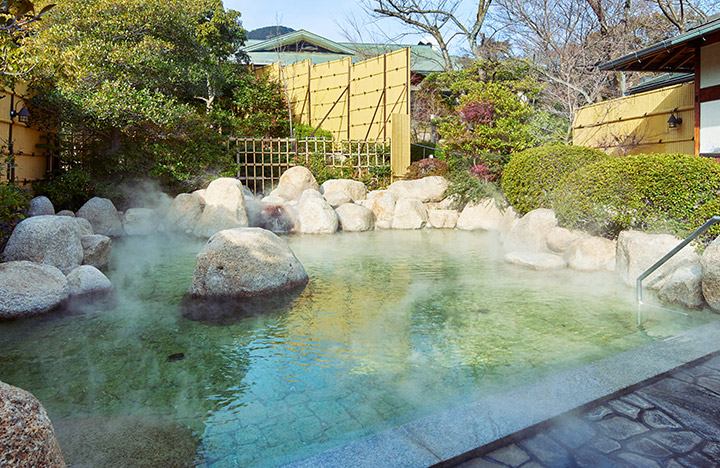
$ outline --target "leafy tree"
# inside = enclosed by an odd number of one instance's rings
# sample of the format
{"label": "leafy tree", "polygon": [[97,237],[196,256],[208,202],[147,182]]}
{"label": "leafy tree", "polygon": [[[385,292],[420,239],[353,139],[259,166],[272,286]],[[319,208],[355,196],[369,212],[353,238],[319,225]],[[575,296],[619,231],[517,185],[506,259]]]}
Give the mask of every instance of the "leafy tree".
{"label": "leafy tree", "polygon": [[23,38],[30,34],[35,27],[35,23],[39,21],[54,8],[54,4],[45,5],[36,14],[36,8],[34,2],[30,0],[4,0],[0,5],[0,54],[2,62],[0,68],[0,73],[4,76],[21,76],[28,70],[19,67],[21,50],[19,46]]}

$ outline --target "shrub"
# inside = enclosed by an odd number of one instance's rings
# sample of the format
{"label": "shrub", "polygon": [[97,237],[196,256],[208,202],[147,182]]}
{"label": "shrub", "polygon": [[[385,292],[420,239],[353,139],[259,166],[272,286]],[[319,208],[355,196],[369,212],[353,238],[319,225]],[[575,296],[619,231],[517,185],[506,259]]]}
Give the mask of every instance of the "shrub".
{"label": "shrub", "polygon": [[449,173],[449,167],[448,163],[442,160],[434,158],[426,158],[412,163],[408,168],[404,178],[411,180],[419,179],[424,177],[433,176],[442,176],[447,177]]}
{"label": "shrub", "polygon": [[299,139],[309,138],[314,134],[313,138],[333,138],[332,132],[325,130],[321,128],[316,128],[309,125],[303,124],[294,124],[295,137]]}
{"label": "shrub", "polygon": [[552,196],[559,223],[570,228],[579,228],[597,235],[614,238],[620,231],[633,228],[654,232],[667,232],[682,236],[699,227],[696,214],[708,203],[715,201],[720,195],[720,164],[711,159],[681,154],[647,154],[601,160],[567,175],[557,186]]}
{"label": "shrub", "polygon": [[538,208],[552,208],[550,197],[557,184],[564,176],[592,163],[609,158],[606,154],[601,151],[580,146],[548,145],[522,151],[511,156],[510,160],[505,167],[502,177],[502,188],[510,204],[519,212],[523,214]]}
{"label": "shrub", "polygon": [[16,185],[2,183],[0,186],[0,253],[3,248],[14,228],[24,218],[31,196],[29,192]]}
{"label": "shrub", "polygon": [[73,168],[59,172],[49,179],[38,181],[33,184],[34,191],[38,196],[43,195],[49,198],[57,211],[67,209],[75,211],[81,207],[84,203],[95,195],[96,189],[88,172],[80,167]]}

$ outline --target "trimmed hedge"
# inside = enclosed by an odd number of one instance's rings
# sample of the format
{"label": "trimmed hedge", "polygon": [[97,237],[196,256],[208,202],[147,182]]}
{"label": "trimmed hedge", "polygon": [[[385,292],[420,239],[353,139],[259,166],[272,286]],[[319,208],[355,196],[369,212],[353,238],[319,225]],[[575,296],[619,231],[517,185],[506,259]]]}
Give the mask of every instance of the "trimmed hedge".
{"label": "trimmed hedge", "polygon": [[540,147],[528,149],[512,155],[510,160],[504,168],[501,183],[506,197],[515,210],[523,214],[538,208],[552,208],[551,195],[557,185],[564,176],[597,161],[609,159],[608,155],[598,150],[580,146],[554,145],[549,145]]}
{"label": "trimmed hedge", "polygon": [[567,175],[557,186],[552,196],[554,208],[560,224],[567,227],[582,229],[596,235],[615,238],[621,230],[638,229],[653,232],[666,232],[682,236],[687,235],[703,223],[697,219],[700,215],[705,216],[703,208],[710,202],[715,203],[720,194],[720,164],[711,159],[681,154],[642,154],[604,160],[585,167]]}

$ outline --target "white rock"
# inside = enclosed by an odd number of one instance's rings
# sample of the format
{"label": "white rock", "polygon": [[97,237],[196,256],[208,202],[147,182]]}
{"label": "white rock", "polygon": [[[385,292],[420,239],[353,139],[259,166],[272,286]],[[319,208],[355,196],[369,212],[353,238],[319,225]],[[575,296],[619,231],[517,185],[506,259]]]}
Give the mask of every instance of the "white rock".
{"label": "white rock", "polygon": [[347,232],[355,232],[372,230],[375,226],[375,218],[372,211],[362,206],[352,203],[346,203],[336,208],[336,212],[338,217],[340,229]]}
{"label": "white rock", "polygon": [[568,247],[563,254],[563,258],[567,263],[570,268],[583,271],[594,271],[598,270],[615,271],[616,242],[608,239],[597,237],[589,237],[577,240]]}
{"label": "white rock", "polygon": [[566,263],[561,256],[554,254],[541,252],[513,251],[506,254],[504,258],[507,262],[518,265],[538,270],[562,269],[566,267]]}
{"label": "white rock", "polygon": [[427,224],[428,218],[428,211],[420,200],[412,198],[400,198],[395,205],[394,215],[392,223],[392,229],[410,230],[415,229],[422,229]]}
{"label": "white rock", "polygon": [[131,208],[126,211],[124,215],[124,222],[123,224],[126,235],[131,236],[145,236],[154,234],[158,231],[159,223],[159,216],[154,210],[146,208]]}
{"label": "white rock", "polygon": [[[646,270],[679,244],[682,240],[667,234],[650,234],[638,231],[623,231],[618,235],[616,258],[616,271],[627,286],[635,286],[637,278]],[[700,257],[695,253],[693,245],[688,245],[642,282],[645,288],[659,289],[662,285],[662,280],[681,266],[694,265],[699,264]]]}
{"label": "white rock", "polygon": [[388,187],[388,191],[394,195],[396,199],[407,198],[411,198],[419,200],[422,202],[438,202],[444,199],[444,194],[449,185],[448,181],[442,176],[431,176],[420,179],[407,181],[403,180],[397,181],[393,183]]}
{"label": "white rock", "polygon": [[358,201],[366,198],[367,190],[366,186],[361,182],[348,179],[330,179],[323,183],[320,190],[322,194],[326,194],[329,192],[337,191],[346,193],[353,201]]}
{"label": "white rock", "polygon": [[221,230],[248,226],[248,220],[246,211],[242,184],[236,179],[230,178],[219,178],[210,183],[204,195],[205,205],[201,216],[197,223],[193,232],[197,237],[209,237]]}
{"label": "white rock", "polygon": [[113,203],[108,199],[104,198],[94,197],[87,202],[77,211],[76,216],[80,218],[84,218],[88,220],[92,226],[94,233],[104,235],[111,237],[119,237],[123,235],[123,226],[118,212]]}
{"label": "white rock", "polygon": [[27,218],[17,225],[7,243],[3,257],[5,261],[18,261],[25,260],[53,266],[59,269],[64,273],[68,273],[81,264],[83,257],[83,252],[78,225],[75,218],[43,215]]}
{"label": "white rock", "polygon": [[328,234],[337,232],[338,228],[338,216],[334,209],[329,205],[318,191],[312,189],[308,189],[301,195],[297,208],[297,230],[302,233],[313,234]]}
{"label": "white rock", "polygon": [[720,310],[720,236],[704,250],[701,259],[702,283],[702,292],[706,301],[710,307],[716,310]]}
{"label": "white rock", "polygon": [[210,238],[197,256],[193,280],[188,292],[193,296],[208,297],[239,297],[273,293],[282,291],[304,284],[308,281],[308,275],[286,242],[271,232],[260,228],[239,228],[219,232]]}
{"label": "white rock", "polygon": [[687,265],[679,268],[670,274],[658,292],[658,297],[667,302],[679,304],[685,307],[697,309],[701,309],[705,303],[703,295],[702,285],[703,281],[702,267],[698,265],[692,266]]}
{"label": "white rock", "polygon": [[377,228],[386,229],[379,226],[391,225],[393,220],[396,202],[397,201],[394,195],[387,191],[383,190],[384,191],[373,191],[368,193],[367,199],[360,202],[365,207],[373,211],[376,221]]}
{"label": "white rock", "polygon": [[501,239],[505,239],[509,234],[514,226],[518,223],[520,218],[518,214],[515,209],[511,207],[507,207],[504,212],[501,220],[498,226],[498,233]]}
{"label": "white rock", "polygon": [[346,192],[333,190],[324,192],[323,197],[334,209],[344,204],[353,202],[353,199]]}
{"label": "white rock", "polygon": [[54,207],[52,203],[47,197],[43,196],[33,198],[30,202],[28,216],[30,217],[44,215],[55,215],[55,211]]}
{"label": "white rock", "polygon": [[561,253],[565,252],[571,244],[580,239],[588,237],[588,235],[580,231],[571,231],[565,228],[559,227],[555,227],[550,229],[547,235],[547,246],[552,252]]}
{"label": "white rock", "polygon": [[319,187],[315,178],[310,170],[302,166],[297,166],[289,168],[280,177],[276,195],[288,201],[293,200],[299,200],[305,190],[309,189],[318,191]]}
{"label": "white rock", "polygon": [[511,251],[541,252],[550,253],[547,244],[547,235],[550,230],[557,226],[555,214],[552,210],[546,209],[536,209],[528,213],[519,220],[511,229],[504,241],[504,250]]}
{"label": "white rock", "polygon": [[65,275],[58,269],[50,265],[43,265],[27,261],[12,261],[5,263],[0,263],[0,319],[14,319],[30,317],[50,311],[62,304],[68,297],[68,285]]}
{"label": "white rock", "polygon": [[458,212],[455,210],[448,210],[434,209],[432,210],[428,210],[428,222],[427,227],[439,229],[454,229],[457,224],[459,216]]}
{"label": "white rock", "polygon": [[180,232],[193,231],[197,225],[202,213],[205,203],[204,199],[196,193],[190,193],[188,194],[179,194],[173,200],[167,214],[166,221],[169,228]]}
{"label": "white rock", "polygon": [[100,235],[85,235],[80,238],[84,254],[83,253],[82,265],[90,265],[100,269],[105,268],[109,263],[112,247],[112,241],[109,237]]}
{"label": "white rock", "polygon": [[113,286],[108,278],[99,270],[95,267],[90,265],[82,265],[71,272],[67,275],[67,279],[70,296],[78,296],[99,294],[103,294],[112,291]]}
{"label": "white rock", "polygon": [[198,196],[202,201],[202,205],[204,209],[205,203],[205,197],[207,190],[208,189],[198,189],[200,190],[196,190],[191,194]]}
{"label": "white rock", "polygon": [[465,206],[457,221],[457,228],[461,230],[482,230],[486,231],[491,230],[497,230],[504,214],[498,209],[497,205],[493,199],[485,199],[476,204],[469,204]]}

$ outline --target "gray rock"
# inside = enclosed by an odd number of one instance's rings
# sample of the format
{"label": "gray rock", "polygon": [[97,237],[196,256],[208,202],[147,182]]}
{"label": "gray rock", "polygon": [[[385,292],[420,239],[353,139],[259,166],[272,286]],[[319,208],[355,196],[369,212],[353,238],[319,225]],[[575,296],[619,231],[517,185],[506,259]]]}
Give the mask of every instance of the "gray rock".
{"label": "gray rock", "polygon": [[557,224],[555,214],[552,210],[540,208],[529,212],[513,225],[504,241],[504,246],[507,251],[543,252],[548,253],[550,252],[547,246],[547,235]]}
{"label": "gray rock", "polygon": [[308,282],[308,275],[286,242],[271,232],[260,228],[238,228],[221,231],[211,237],[197,256],[193,280],[188,292],[193,296],[206,297],[238,297],[251,296],[283,291]]}
{"label": "gray rock", "polygon": [[62,210],[59,212],[55,214],[58,216],[75,217],[75,213],[69,210]]}
{"label": "gray rock", "polygon": [[563,254],[563,258],[567,263],[570,268],[583,271],[594,271],[598,270],[615,271],[616,242],[608,239],[597,237],[589,237],[577,240],[571,244]]}
{"label": "gray rock", "polygon": [[236,179],[230,178],[219,178],[210,183],[204,195],[205,206],[193,232],[197,237],[209,237],[222,230],[248,226],[248,219],[246,211],[242,184]]}
{"label": "gray rock", "polygon": [[193,231],[202,214],[205,203],[204,199],[196,193],[190,193],[188,194],[180,194],[175,197],[171,204],[167,215],[166,222],[171,229],[181,232]]}
{"label": "gray rock", "polygon": [[99,235],[85,235],[80,238],[83,251],[83,255],[82,264],[93,266],[99,269],[105,268],[109,263],[112,247],[112,241],[110,237]]}
{"label": "gray rock", "polygon": [[310,170],[302,166],[295,166],[285,171],[281,176],[276,191],[276,195],[287,201],[294,200],[299,200],[305,190],[313,190],[318,191],[319,187],[315,178]]}
{"label": "gray rock", "polygon": [[5,263],[0,263],[0,319],[16,319],[29,317],[45,313],[54,309],[63,303],[68,297],[68,284],[65,275],[54,266],[35,263],[28,261],[13,261]]}
{"label": "gray rock", "polygon": [[[621,231],[617,239],[616,270],[626,285],[635,286],[637,277],[680,243],[681,239],[665,234],[650,234],[638,231]],[[688,265],[695,265],[699,263],[699,257],[694,251],[693,245],[688,245],[650,276],[644,280],[644,286],[658,290],[662,285],[662,281],[677,268]]]}
{"label": "gray rock", "polygon": [[3,257],[5,261],[18,261],[25,260],[53,266],[59,269],[64,273],[68,273],[81,264],[83,256],[83,251],[80,239],[81,235],[75,218],[43,215],[27,218],[16,226],[6,246]]}
{"label": "gray rock", "polygon": [[79,235],[83,236],[86,235],[93,235],[94,231],[91,224],[88,220],[84,218],[80,218],[76,217],[77,218],[72,218],[76,224]]}
{"label": "gray rock", "polygon": [[491,230],[497,230],[503,217],[503,213],[498,208],[493,199],[485,199],[476,204],[469,204],[465,206],[457,221],[457,229],[464,230],[482,230],[486,231]]}
{"label": "gray rock", "polygon": [[52,425],[46,411],[38,400],[31,393],[0,381],[0,466],[9,467],[41,467],[62,468],[66,466]]}
{"label": "gray rock", "polygon": [[457,224],[459,216],[458,212],[455,210],[448,210],[434,209],[432,210],[428,210],[428,220],[427,227],[439,229],[454,229]]}
{"label": "gray rock", "polygon": [[346,203],[336,208],[340,229],[346,232],[356,232],[372,230],[375,226],[375,218],[372,211],[362,206],[351,203]]}
{"label": "gray rock", "polygon": [[346,192],[333,190],[324,192],[323,197],[331,207],[336,208],[344,204],[353,202],[353,199]]}
{"label": "gray rock", "polygon": [[92,226],[94,233],[104,235],[111,237],[119,237],[124,234],[122,223],[117,210],[111,200],[105,198],[95,197],[86,202],[77,212],[76,216],[80,218],[84,218],[88,220]]}
{"label": "gray rock", "polygon": [[553,252],[563,254],[574,242],[587,236],[588,235],[580,231],[573,231],[560,227],[554,227],[547,232],[547,247]]}
{"label": "gray rock", "polygon": [[710,307],[716,310],[720,310],[720,236],[708,246],[703,253],[701,259],[702,283],[702,292],[705,299]]}
{"label": "gray rock", "polygon": [[144,236],[151,235],[157,232],[159,225],[158,221],[159,217],[154,210],[146,208],[131,208],[126,211],[124,215],[124,220],[123,224],[126,235],[131,236]]}
{"label": "gray rock", "polygon": [[28,215],[29,217],[45,215],[55,215],[55,211],[54,207],[52,203],[47,197],[43,196],[33,198],[30,202]]}
{"label": "gray rock", "polygon": [[316,190],[308,189],[302,195],[297,207],[297,230],[302,233],[313,234],[329,234],[337,232],[339,224],[337,213],[335,211]]}
{"label": "gray rock", "polygon": [[396,202],[392,224],[392,229],[410,230],[421,229],[427,224],[428,218],[428,211],[420,200],[411,198],[401,198]]}
{"label": "gray rock", "polygon": [[703,279],[702,268],[698,265],[692,266],[688,265],[679,268],[670,274],[658,292],[658,297],[663,300],[672,303],[680,304],[689,308],[701,309],[705,303],[702,288]]}
{"label": "gray rock", "polygon": [[99,270],[93,266],[87,265],[82,265],[71,272],[67,276],[68,287],[70,296],[78,296],[104,294],[112,291],[113,286],[109,279]]}
{"label": "gray rock", "polygon": [[366,186],[361,182],[348,179],[331,179],[324,182],[320,189],[321,194],[326,194],[329,192],[337,191],[346,193],[353,201],[358,201],[366,198],[367,190]]}
{"label": "gray rock", "polygon": [[393,183],[388,187],[388,191],[394,195],[396,199],[409,198],[420,200],[422,202],[441,202],[444,198],[444,194],[449,185],[448,181],[443,177],[439,176],[431,176],[420,179],[407,181],[403,180],[397,181]]}
{"label": "gray rock", "polygon": [[566,263],[561,256],[555,254],[540,252],[514,251],[513,252],[509,252],[503,257],[506,262],[538,270],[562,269],[566,267]]}

